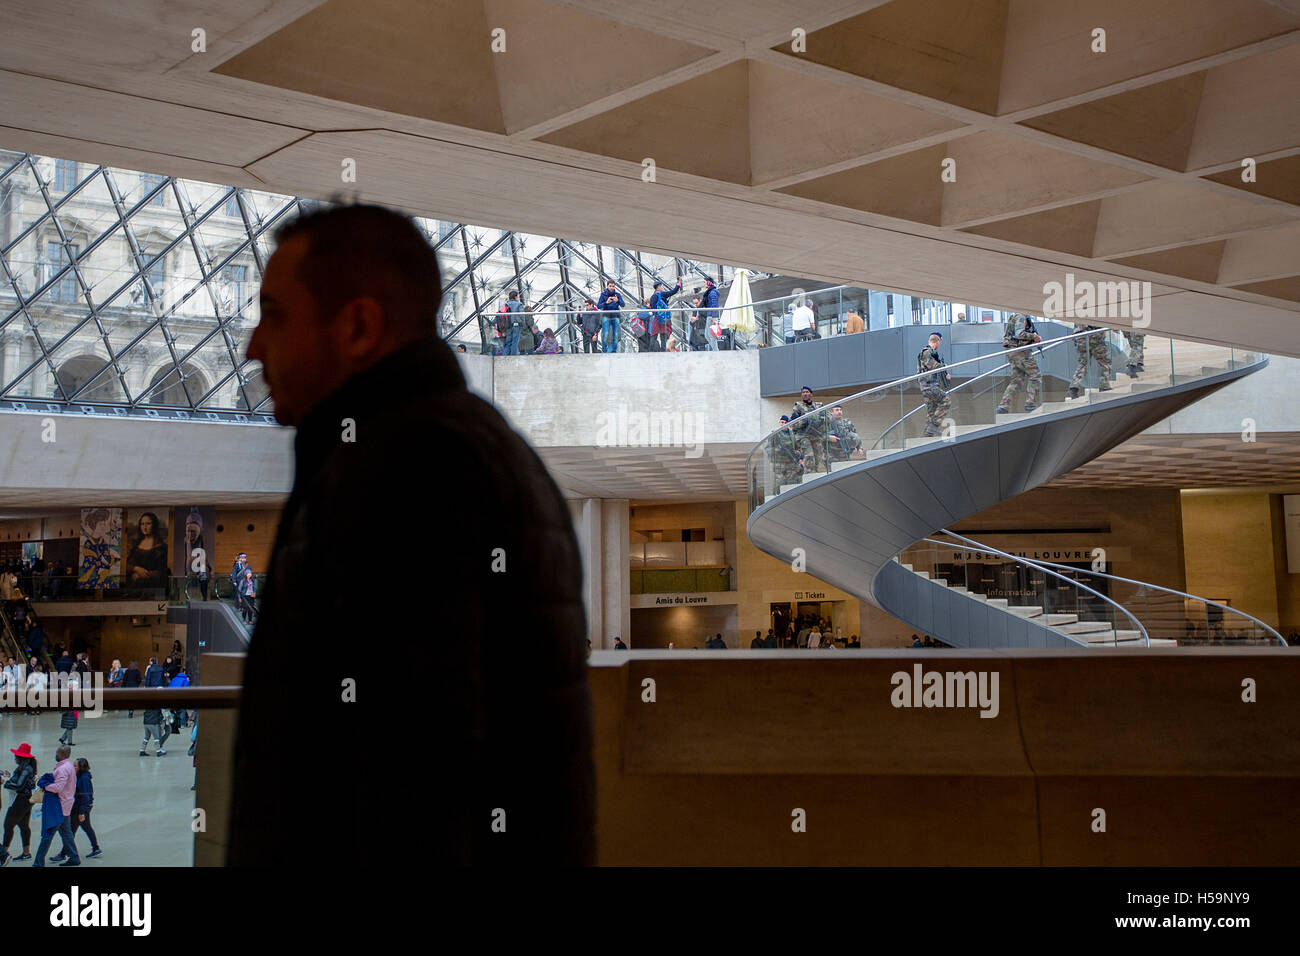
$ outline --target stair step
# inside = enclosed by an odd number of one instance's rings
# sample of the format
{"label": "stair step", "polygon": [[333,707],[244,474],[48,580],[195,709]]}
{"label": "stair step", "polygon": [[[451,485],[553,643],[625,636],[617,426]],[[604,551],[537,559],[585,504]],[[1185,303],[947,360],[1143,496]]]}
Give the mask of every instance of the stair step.
{"label": "stair step", "polygon": [[988,598],[987,603],[991,606],[1006,608],[1009,604],[1008,599],[1002,598]]}
{"label": "stair step", "polygon": [[902,567],[907,570],[910,571],[914,570],[913,565],[908,563],[902,563]]}
{"label": "stair step", "polygon": [[807,483],[825,476],[828,473],[822,472],[809,472],[802,475],[801,483]]}
{"label": "stair step", "polygon": [[1112,629],[1112,625],[1108,622],[1100,621],[1076,621],[1076,623],[1068,624],[1063,624],[1058,628],[1064,632],[1075,635],[1103,631],[1108,632]]}
{"label": "stair step", "polygon": [[922,437],[906,439],[904,443],[906,449],[910,449],[943,441],[943,437]]}
{"label": "stair step", "polygon": [[841,471],[859,464],[863,464],[863,460],[847,460],[845,461],[836,461],[831,463],[831,472],[833,473]]}
{"label": "stair step", "polygon": [[779,486],[778,493],[785,493],[801,486],[798,484],[786,484]]}
{"label": "stair step", "polygon": [[1040,617],[1043,613],[1043,608],[1039,606],[1024,606],[1008,605],[1006,608],[1007,611],[1018,616],[1029,618]]}
{"label": "stair step", "polygon": [[924,578],[929,579],[930,577],[930,572],[923,570],[915,570],[914,568],[913,573]]}
{"label": "stair step", "polygon": [[1078,635],[1079,639],[1093,645],[1104,646],[1119,644],[1135,644],[1143,642],[1141,632],[1134,630],[1118,630],[1114,631],[1108,630]]}
{"label": "stair step", "polygon": [[1152,638],[1149,645],[1153,647],[1158,646],[1178,646],[1177,640],[1171,639],[1166,639]]}
{"label": "stair step", "polygon": [[1054,613],[1043,614],[1044,622],[1050,626],[1056,626],[1075,623],[1079,620],[1077,614]]}
{"label": "stair step", "polygon": [[937,577],[933,579],[934,583],[947,588],[948,584],[947,579]]}
{"label": "stair step", "polygon": [[995,415],[997,423],[1012,422],[1020,421],[1032,417],[1039,417],[1044,414],[1044,408],[1041,406],[1032,412],[1012,412]]}

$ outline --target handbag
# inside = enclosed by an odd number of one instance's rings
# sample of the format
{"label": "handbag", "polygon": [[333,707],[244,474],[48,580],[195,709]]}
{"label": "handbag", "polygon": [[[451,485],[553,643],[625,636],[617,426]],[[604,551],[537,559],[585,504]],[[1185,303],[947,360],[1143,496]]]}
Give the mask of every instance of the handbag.
{"label": "handbag", "polygon": [[32,804],[36,804],[40,803],[44,795],[44,791],[39,788],[34,788],[28,803]]}

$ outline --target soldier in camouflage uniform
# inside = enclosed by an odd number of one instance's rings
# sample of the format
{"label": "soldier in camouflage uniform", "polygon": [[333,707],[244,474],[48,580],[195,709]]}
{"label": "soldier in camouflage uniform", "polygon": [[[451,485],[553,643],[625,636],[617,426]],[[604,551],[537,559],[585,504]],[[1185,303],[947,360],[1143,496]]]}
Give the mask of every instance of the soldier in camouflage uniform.
{"label": "soldier in camouflage uniform", "polygon": [[[779,493],[782,486],[799,483],[802,479],[803,471],[803,463],[799,448],[799,441],[790,429],[782,427],[773,437],[771,447],[771,455],[774,467],[776,484],[775,492]],[[779,422],[784,426],[789,420],[788,416],[782,415]]]}
{"label": "soldier in camouflage uniform", "polygon": [[[1025,412],[1033,411],[1038,407],[1041,388],[1041,372],[1031,349],[1008,355],[1008,361],[1012,367],[1011,378],[996,409],[997,413],[1009,413],[1011,399],[1018,391],[1026,390]],[[1010,349],[1042,341],[1031,318],[1024,314],[1014,314],[1004,326],[1003,348]]]}
{"label": "soldier in camouflage uniform", "polygon": [[1072,328],[1075,333],[1097,330],[1098,334],[1074,339],[1077,363],[1068,391],[1069,398],[1078,398],[1082,393],[1083,381],[1087,370],[1089,353],[1099,366],[1100,376],[1099,391],[1111,390],[1110,378],[1112,373],[1109,350],[1104,328],[1075,323]]}
{"label": "soldier in camouflage uniform", "polygon": [[862,449],[862,442],[851,420],[844,417],[842,407],[836,404],[831,410],[828,439],[830,457],[832,461],[845,461],[856,455]]}
{"label": "soldier in camouflage uniform", "polygon": [[1136,378],[1139,372],[1144,371],[1144,346],[1145,334],[1136,332],[1124,331],[1123,334],[1129,346],[1129,356],[1126,371],[1130,378]]}
{"label": "soldier in camouflage uniform", "polygon": [[933,374],[918,379],[927,408],[927,417],[924,435],[928,437],[935,437],[941,435],[944,425],[944,420],[951,415],[952,407],[947,392],[947,388],[951,381],[949,373],[943,369],[944,363],[939,351],[942,340],[942,334],[936,332],[929,335],[928,344],[918,355],[917,364],[917,373],[938,370]]}
{"label": "soldier in camouflage uniform", "polygon": [[813,391],[805,385],[801,390],[801,400],[794,405],[790,418],[793,423],[792,428],[799,440],[801,457],[805,460],[805,468],[808,459],[812,459],[812,471],[821,472],[828,471],[827,460],[826,415],[815,413],[824,406],[813,400]]}

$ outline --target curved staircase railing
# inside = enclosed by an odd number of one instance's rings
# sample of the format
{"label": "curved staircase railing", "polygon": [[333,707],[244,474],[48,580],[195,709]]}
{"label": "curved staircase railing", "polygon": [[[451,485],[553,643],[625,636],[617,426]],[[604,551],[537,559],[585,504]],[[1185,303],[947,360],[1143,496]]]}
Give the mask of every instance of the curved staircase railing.
{"label": "curved staircase railing", "polygon": [[[1099,571],[1038,559],[1017,558],[1017,562],[1041,568],[1046,572],[1061,571],[1071,576],[1080,586],[1084,586],[1080,578],[1122,584],[1136,589],[1134,595],[1126,600],[1124,606],[1131,611],[1138,604],[1137,616],[1145,623],[1147,631],[1156,630],[1158,636],[1153,642],[1192,646],[1227,641],[1248,641],[1287,646],[1287,642],[1277,630],[1252,615],[1226,604],[1175,589]],[[982,543],[945,529],[942,534],[958,541],[971,550],[988,548]],[[1186,601],[1198,602],[1205,610],[1205,622],[1191,620]],[[1178,600],[1157,603],[1151,600],[1150,591]],[[1238,622],[1231,627],[1221,624],[1225,616]],[[1186,630],[1189,623],[1197,629],[1193,635]]]}
{"label": "curved staircase railing", "polygon": [[[1024,618],[1032,623],[1053,629],[1079,646],[1153,646],[1147,628],[1128,608],[1099,590],[1075,580],[1060,571],[1044,568],[1024,558],[964,539],[960,549],[999,559],[1000,564],[1010,563],[1022,569],[1010,588],[1002,581],[985,579],[982,567],[978,570],[964,562],[944,562],[945,553],[953,550],[952,543],[928,537],[903,553],[898,559],[904,568],[950,590]],[[1037,587],[1033,571],[1055,582],[1055,588]]]}

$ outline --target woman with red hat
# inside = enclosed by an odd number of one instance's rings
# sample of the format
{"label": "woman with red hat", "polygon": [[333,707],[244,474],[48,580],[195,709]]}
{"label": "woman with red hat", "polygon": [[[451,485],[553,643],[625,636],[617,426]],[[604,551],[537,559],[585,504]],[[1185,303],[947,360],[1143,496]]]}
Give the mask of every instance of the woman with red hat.
{"label": "woman with red hat", "polygon": [[[0,778],[6,778],[3,787],[14,791],[14,797],[4,818],[3,841],[0,845],[0,867],[6,864],[12,859],[23,861],[31,859],[30,846],[30,827],[29,822],[32,804],[30,799],[35,786],[37,770],[37,762],[28,743],[24,742],[10,751],[15,757],[17,768],[14,772],[0,770]],[[12,858],[8,851],[15,826],[19,829],[23,845],[22,855]]]}

